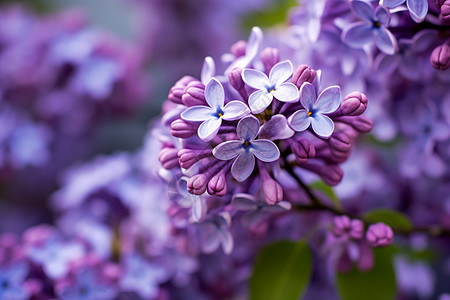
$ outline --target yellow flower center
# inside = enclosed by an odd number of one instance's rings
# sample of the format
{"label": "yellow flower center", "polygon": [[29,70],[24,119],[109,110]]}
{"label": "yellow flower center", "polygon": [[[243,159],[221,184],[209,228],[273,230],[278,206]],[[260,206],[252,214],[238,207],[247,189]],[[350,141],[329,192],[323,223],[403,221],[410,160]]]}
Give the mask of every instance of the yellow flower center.
{"label": "yellow flower center", "polygon": [[313,115],[311,114],[313,113],[309,111],[307,114],[309,116]]}

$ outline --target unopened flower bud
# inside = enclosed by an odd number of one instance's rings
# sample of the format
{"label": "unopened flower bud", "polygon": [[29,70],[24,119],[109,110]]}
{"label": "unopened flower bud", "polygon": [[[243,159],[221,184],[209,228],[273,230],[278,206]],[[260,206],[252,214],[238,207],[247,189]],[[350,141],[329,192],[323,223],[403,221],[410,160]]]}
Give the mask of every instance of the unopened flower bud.
{"label": "unopened flower bud", "polygon": [[223,196],[226,194],[227,190],[227,186],[225,173],[223,172],[219,172],[219,173],[212,177],[207,186],[207,190],[210,195]]}
{"label": "unopened flower bud", "polygon": [[283,192],[282,188],[275,180],[271,178],[266,178],[268,179],[263,180],[262,186],[265,197],[265,201],[270,205],[274,205],[277,203],[281,202],[283,198]]}
{"label": "unopened flower bud", "polygon": [[393,237],[394,235],[392,229],[387,225],[383,223],[378,223],[370,225],[366,233],[366,239],[370,246],[373,247],[382,247],[389,246],[393,241]]}
{"label": "unopened flower bud", "polygon": [[439,18],[441,23],[445,25],[450,25],[450,0],[445,0],[440,7],[440,13]]}
{"label": "unopened flower bud", "polygon": [[169,170],[171,169],[179,166],[178,157],[177,153],[178,153],[177,149],[173,148],[164,148],[160,151],[159,156],[159,160],[161,164],[165,169]]}
{"label": "unopened flower bud", "polygon": [[341,153],[350,151],[352,146],[352,141],[350,137],[344,133],[342,132],[334,132],[332,136],[327,140],[327,142],[331,148],[331,152],[334,154],[335,152],[339,152]]}
{"label": "unopened flower bud", "polygon": [[260,57],[265,69],[265,73],[269,73],[273,66],[279,62],[280,62],[280,53],[278,49],[274,48],[267,47],[260,53]]}
{"label": "unopened flower bud", "polygon": [[187,183],[187,188],[189,193],[197,195],[202,195],[206,191],[208,180],[207,176],[204,174],[198,174],[196,175],[195,175],[190,178],[189,179]]}
{"label": "unopened flower bud", "polygon": [[178,151],[178,153],[179,163],[181,167],[187,169],[200,160],[207,157],[212,155],[212,151],[211,149],[205,150],[196,150],[186,149],[182,149]]}
{"label": "unopened flower bud", "polygon": [[246,52],[247,42],[242,40],[239,40],[231,46],[231,52],[236,58],[239,57],[244,56]]}
{"label": "unopened flower bud", "polygon": [[178,120],[173,121],[170,126],[171,128],[171,135],[178,138],[187,138],[192,136],[196,133],[197,129],[194,125],[185,121],[181,119],[176,119]]}
{"label": "unopened flower bud", "polygon": [[347,234],[350,228],[350,223],[351,221],[349,217],[347,216],[337,216],[333,218],[333,227],[332,231],[335,236],[339,237],[344,235]]}
{"label": "unopened flower bud", "polygon": [[345,97],[343,102],[340,107],[336,112],[335,114],[338,114],[350,116],[354,116],[361,115],[366,110],[368,101],[367,97],[365,94],[358,92],[352,92]]}
{"label": "unopened flower bud", "polygon": [[239,93],[243,99],[247,99],[248,97],[245,88],[245,84],[242,78],[242,71],[241,69],[236,67],[228,73],[228,78],[231,85],[235,90],[239,92]]}
{"label": "unopened flower bud", "polygon": [[291,145],[292,152],[293,152],[297,159],[298,164],[299,163],[305,163],[307,162],[309,158],[313,158],[316,154],[316,150],[314,146],[308,139],[304,138],[299,138],[294,141]]}
{"label": "unopened flower bud", "polygon": [[176,82],[174,86],[170,89],[168,97],[169,100],[177,104],[182,104],[182,97],[184,93],[184,90],[188,83],[195,80],[196,79],[191,76],[185,76]]}
{"label": "unopened flower bud", "polygon": [[293,74],[292,81],[299,89],[301,87],[303,83],[307,82],[312,83],[316,76],[316,71],[306,65],[301,65],[296,68],[296,69]]}
{"label": "unopened flower bud", "polygon": [[335,165],[330,165],[328,166],[323,166],[321,170],[320,174],[325,183],[332,186],[336,185],[341,182],[343,176],[343,172],[341,168],[339,166]]}
{"label": "unopened flower bud", "polygon": [[204,84],[199,81],[193,81],[188,84],[184,90],[184,94],[182,96],[182,103],[186,106],[188,107],[200,105],[207,105],[204,94],[205,87]]}
{"label": "unopened flower bud", "polygon": [[430,58],[430,62],[433,67],[440,70],[447,70],[450,66],[450,39],[443,44],[437,47],[433,50]]}

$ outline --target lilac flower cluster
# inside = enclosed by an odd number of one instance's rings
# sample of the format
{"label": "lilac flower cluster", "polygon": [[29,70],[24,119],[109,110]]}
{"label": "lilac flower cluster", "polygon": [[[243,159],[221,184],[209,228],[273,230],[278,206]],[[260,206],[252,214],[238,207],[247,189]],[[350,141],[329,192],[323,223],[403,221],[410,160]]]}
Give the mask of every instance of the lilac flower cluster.
{"label": "lilac flower cluster", "polygon": [[239,42],[242,55],[227,68],[225,75],[214,76],[214,64],[211,58],[205,59],[200,82],[189,75],[178,81],[170,91],[163,122],[170,127],[172,136],[181,139],[181,143],[167,142],[160,153],[160,163],[168,170],[182,169],[181,173],[187,176],[187,190],[196,196],[205,194],[230,197],[237,192],[246,192],[262,186],[265,203],[273,205],[283,200],[283,181],[277,179],[285,173],[286,166],[305,169],[317,174],[328,184],[334,185],[340,182],[342,174],[339,164],[346,160],[358,134],[370,131],[373,123],[362,114],[368,105],[366,96],[358,92],[349,93],[342,101],[339,86],[321,87],[321,71],[316,71],[305,65],[294,68],[289,60],[280,61],[279,51],[274,48],[266,48],[260,52],[262,33],[259,28],[253,28],[248,44]]}
{"label": "lilac flower cluster", "polygon": [[68,11],[60,14],[43,17],[33,14],[20,6],[2,7],[0,15],[2,21],[0,25],[0,59],[2,67],[0,71],[0,118],[2,125],[0,137],[0,169],[3,177],[8,178],[16,172],[27,167],[41,168],[45,166],[47,170],[38,176],[44,177],[54,173],[61,166],[90,153],[88,142],[99,122],[105,116],[112,113],[119,115],[136,109],[145,93],[147,82],[141,70],[141,61],[139,50],[123,44],[113,36],[90,27],[84,15],[77,11]]}
{"label": "lilac flower cluster", "polygon": [[[346,93],[356,88],[366,93],[371,101],[366,113],[375,123],[370,139],[357,145],[349,160],[341,166],[346,175],[335,190],[346,211],[352,211],[358,215],[375,208],[383,207],[405,213],[415,226],[450,228],[448,222],[448,194],[450,123],[447,112],[450,108],[449,93],[449,56],[447,50],[449,32],[446,1],[331,1],[321,1],[322,5],[303,5],[291,10],[291,25],[282,38],[286,42],[282,52],[317,69],[326,69],[332,83],[338,83]],[[428,262],[421,261],[421,285],[409,278],[407,270],[416,266],[408,262],[396,264],[400,286],[400,294],[407,298],[417,294],[424,298],[432,297],[436,285],[435,276]],[[417,247],[415,240],[425,236],[415,233],[411,238],[401,240],[400,244],[411,248],[444,247],[428,239]],[[314,26],[315,39],[312,39],[310,26]],[[305,16],[309,16],[310,22],[305,22]]]}

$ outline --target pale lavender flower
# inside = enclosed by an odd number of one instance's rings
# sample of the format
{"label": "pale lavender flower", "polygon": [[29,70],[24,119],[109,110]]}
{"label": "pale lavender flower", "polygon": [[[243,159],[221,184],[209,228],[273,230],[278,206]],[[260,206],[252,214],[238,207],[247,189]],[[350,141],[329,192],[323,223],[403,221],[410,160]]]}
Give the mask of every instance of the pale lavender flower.
{"label": "pale lavender flower", "polygon": [[227,212],[223,212],[198,224],[199,237],[201,250],[205,253],[211,253],[217,250],[221,245],[223,250],[225,254],[230,254],[233,249],[233,237],[230,232],[231,220],[231,215]]}
{"label": "pale lavender flower", "polygon": [[298,99],[298,90],[294,84],[290,82],[285,82],[293,75],[293,68],[292,63],[288,60],[277,63],[273,68],[272,68],[268,77],[260,71],[253,69],[244,69],[242,72],[242,78],[247,85],[258,90],[250,95],[248,102],[252,113],[257,114],[265,110],[272,102],[274,97],[280,101],[289,103],[294,102]]}
{"label": "pale lavender flower", "polygon": [[262,222],[266,220],[272,215],[278,213],[286,212],[290,210],[292,206],[290,202],[286,201],[282,201],[272,205],[266,203],[261,201],[257,197],[247,194],[241,193],[233,195],[232,201],[232,205],[234,209],[247,212],[242,216],[241,220],[243,227],[249,227],[256,226]]}
{"label": "pale lavender flower", "polygon": [[0,266],[0,299],[17,300],[23,300],[28,299],[30,295],[26,289],[25,289],[23,284],[28,273],[29,269],[27,265],[22,261],[11,263],[6,266]]}
{"label": "pale lavender flower", "polygon": [[288,122],[292,129],[298,132],[306,130],[310,125],[315,133],[319,136],[325,138],[329,138],[332,134],[334,130],[334,122],[325,114],[329,114],[337,110],[340,105],[341,92],[339,86],[331,86],[323,90],[317,98],[316,90],[313,84],[307,82],[302,85],[300,92],[300,102],[304,108],[297,111],[289,117]]}
{"label": "pale lavender flower", "polygon": [[222,120],[230,121],[239,119],[250,113],[248,107],[242,102],[237,100],[231,101],[224,105],[225,99],[225,93],[222,84],[217,79],[212,78],[205,87],[205,97],[209,106],[194,106],[189,108],[182,113],[181,116],[185,121],[194,122],[202,122],[198,129],[198,137],[204,141],[210,141],[216,136],[222,123]]}
{"label": "pale lavender flower", "polygon": [[75,275],[75,279],[71,281],[69,285],[64,286],[64,288],[57,289],[58,295],[62,300],[76,300],[80,299],[85,300],[107,300],[115,298],[117,294],[117,289],[113,285],[109,285],[102,283],[99,277],[98,273],[98,269],[83,269]]}
{"label": "pale lavender flower", "polygon": [[389,8],[395,8],[405,3],[406,1],[406,5],[411,17],[414,21],[418,23],[422,22],[425,18],[428,11],[428,1],[426,0],[382,0],[383,5],[387,6]]}
{"label": "pale lavender flower", "polygon": [[134,252],[133,254],[126,256],[123,263],[123,267],[124,273],[119,281],[119,287],[124,291],[128,291],[135,292],[143,298],[147,299],[156,297],[160,291],[159,285],[168,279],[168,271],[162,266],[158,264],[146,261],[142,256]]}
{"label": "pale lavender flower", "polygon": [[359,48],[369,43],[374,39],[377,46],[381,51],[387,54],[394,54],[397,49],[397,42],[395,37],[387,28],[390,21],[390,12],[383,6],[379,6],[374,10],[371,4],[362,0],[354,0],[350,2],[352,8],[355,13],[362,21],[353,23],[344,28],[341,39],[351,46],[357,48]]}
{"label": "pale lavender flower", "polygon": [[233,163],[231,170],[233,177],[240,182],[241,182],[248,178],[253,171],[255,164],[255,156],[260,160],[264,162],[272,162],[278,159],[280,155],[280,152],[278,148],[271,140],[261,139],[256,140],[260,127],[259,120],[253,116],[247,116],[239,121],[237,128],[237,134],[240,140],[227,141],[218,145],[213,151],[213,155],[220,160],[229,160],[237,157]]}

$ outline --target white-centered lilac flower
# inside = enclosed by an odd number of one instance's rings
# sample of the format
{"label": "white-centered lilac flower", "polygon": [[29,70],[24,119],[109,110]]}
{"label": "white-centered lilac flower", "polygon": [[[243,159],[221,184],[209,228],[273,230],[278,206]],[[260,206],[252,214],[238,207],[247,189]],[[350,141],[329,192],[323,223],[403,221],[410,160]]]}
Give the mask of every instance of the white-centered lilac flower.
{"label": "white-centered lilac flower", "polygon": [[253,69],[244,69],[242,72],[242,78],[247,85],[258,90],[250,95],[248,101],[251,111],[256,114],[265,110],[272,102],[274,97],[278,100],[284,102],[295,102],[298,98],[299,95],[297,87],[291,82],[285,82],[293,75],[293,68],[292,64],[289,60],[285,60],[276,64],[271,70],[268,78],[263,72]]}
{"label": "white-centered lilac flower", "polygon": [[217,134],[222,123],[222,119],[228,121],[237,120],[250,113],[250,111],[246,105],[242,102],[237,100],[231,101],[224,106],[225,98],[225,93],[222,84],[217,79],[212,78],[205,87],[205,98],[209,106],[210,107],[201,105],[191,107],[184,111],[181,116],[185,121],[194,122],[202,122],[198,129],[198,134],[199,138],[206,142],[212,140]]}
{"label": "white-centered lilac flower", "polygon": [[237,128],[237,134],[240,140],[227,141],[218,145],[213,151],[213,155],[220,160],[229,160],[237,157],[233,163],[231,169],[232,176],[238,181],[241,182],[248,178],[253,171],[255,164],[255,156],[260,160],[264,162],[272,162],[278,159],[280,155],[280,152],[278,148],[272,141],[264,139],[256,140],[260,127],[260,122],[255,116],[248,116],[239,121]]}
{"label": "white-centered lilac flower", "polygon": [[349,45],[357,48],[361,47],[370,42],[374,39],[377,46],[381,51],[387,54],[394,54],[397,49],[397,42],[395,37],[387,28],[390,21],[390,14],[387,8],[383,6],[379,6],[374,10],[371,4],[362,0],[351,0],[351,6],[354,12],[362,21],[356,22],[349,25],[342,31],[342,40]]}
{"label": "white-centered lilac flower", "polygon": [[311,83],[305,82],[300,89],[300,102],[304,108],[297,111],[289,117],[288,122],[292,129],[298,132],[306,130],[311,125],[314,132],[319,136],[325,138],[330,137],[334,130],[334,123],[326,114],[336,111],[340,105],[341,92],[339,86],[331,86],[322,91],[318,97],[316,95],[316,91],[314,87]]}
{"label": "white-centered lilac flower", "polygon": [[405,2],[411,17],[414,21],[418,23],[422,22],[425,18],[428,11],[428,4],[427,0],[383,0],[383,5],[384,5],[390,8],[394,8],[399,6],[405,3]]}

